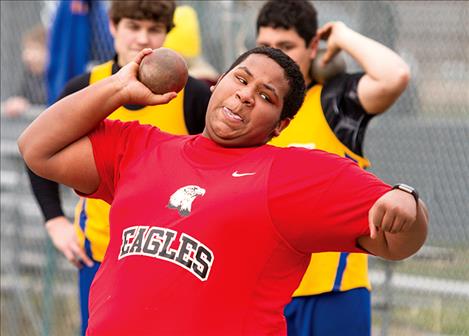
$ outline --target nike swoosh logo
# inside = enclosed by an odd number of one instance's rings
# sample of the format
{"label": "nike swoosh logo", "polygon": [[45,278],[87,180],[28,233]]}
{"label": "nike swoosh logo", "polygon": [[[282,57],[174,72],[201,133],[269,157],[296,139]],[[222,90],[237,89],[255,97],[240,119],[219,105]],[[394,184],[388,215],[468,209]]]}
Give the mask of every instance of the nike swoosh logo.
{"label": "nike swoosh logo", "polygon": [[238,171],[236,171],[232,173],[233,178],[234,177],[238,177],[249,176],[257,174],[255,172],[245,173],[238,173]]}

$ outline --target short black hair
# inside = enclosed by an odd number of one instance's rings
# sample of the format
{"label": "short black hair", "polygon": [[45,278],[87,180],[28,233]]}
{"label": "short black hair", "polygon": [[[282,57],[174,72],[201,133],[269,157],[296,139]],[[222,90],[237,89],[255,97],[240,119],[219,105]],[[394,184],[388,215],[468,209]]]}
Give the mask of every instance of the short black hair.
{"label": "short black hair", "polygon": [[317,12],[313,5],[309,1],[303,0],[288,0],[284,1],[276,0],[272,0],[265,3],[260,12],[257,19],[256,30],[258,35],[260,27],[282,28],[287,30],[293,28],[305,42],[305,45],[309,45],[312,39],[315,35],[318,27]]}
{"label": "short black hair", "polygon": [[233,69],[242,62],[249,56],[253,54],[261,54],[266,56],[273,60],[283,68],[289,86],[289,90],[284,98],[284,103],[280,118],[280,120],[288,118],[292,119],[302,105],[305,97],[305,82],[302,74],[297,64],[287,55],[279,49],[272,48],[262,46],[264,47],[257,47],[247,51],[239,56],[230,67],[226,73],[227,73]]}

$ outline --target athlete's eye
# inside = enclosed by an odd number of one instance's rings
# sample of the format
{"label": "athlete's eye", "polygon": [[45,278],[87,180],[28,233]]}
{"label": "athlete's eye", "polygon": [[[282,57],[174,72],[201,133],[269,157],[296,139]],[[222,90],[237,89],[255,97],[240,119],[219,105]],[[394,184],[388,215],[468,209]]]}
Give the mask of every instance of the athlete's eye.
{"label": "athlete's eye", "polygon": [[238,81],[243,84],[246,85],[247,83],[247,81],[243,78],[239,76],[237,76]]}
{"label": "athlete's eye", "polygon": [[268,102],[271,103],[272,101],[270,97],[266,94],[264,93],[260,93],[260,95],[262,98],[263,99]]}

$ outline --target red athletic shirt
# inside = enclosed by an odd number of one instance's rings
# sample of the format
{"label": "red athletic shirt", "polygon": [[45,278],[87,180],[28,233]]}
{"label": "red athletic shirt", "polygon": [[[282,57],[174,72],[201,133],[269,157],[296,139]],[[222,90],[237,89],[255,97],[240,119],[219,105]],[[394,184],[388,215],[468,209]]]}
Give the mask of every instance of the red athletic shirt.
{"label": "red athletic shirt", "polygon": [[368,234],[368,211],[374,202],[391,188],[370,174],[362,170],[350,160],[316,150],[264,146],[252,148],[226,149],[201,136],[175,136],[164,133],[153,127],[105,120],[90,136],[100,180],[98,190],[91,197],[100,198],[112,204],[110,215],[111,239],[104,260],[91,287],[90,300],[90,316],[87,335],[286,335],[283,308],[290,300],[308,264],[311,252],[332,251],[364,252],[355,245],[357,237]]}

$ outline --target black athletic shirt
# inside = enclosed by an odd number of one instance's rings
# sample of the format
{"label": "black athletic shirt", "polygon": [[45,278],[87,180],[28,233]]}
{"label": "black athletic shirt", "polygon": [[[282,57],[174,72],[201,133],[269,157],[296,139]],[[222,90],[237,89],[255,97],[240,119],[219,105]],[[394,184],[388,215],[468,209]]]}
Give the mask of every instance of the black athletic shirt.
{"label": "black athletic shirt", "polygon": [[[374,115],[367,113],[364,109],[359,100],[357,90],[358,84],[364,73],[356,73],[352,74],[342,74],[335,77],[325,83],[321,92],[321,104],[324,114],[329,125],[339,140],[352,151],[358,155],[363,156],[363,147],[364,135],[368,124]],[[312,83],[310,87],[316,84]]]}

